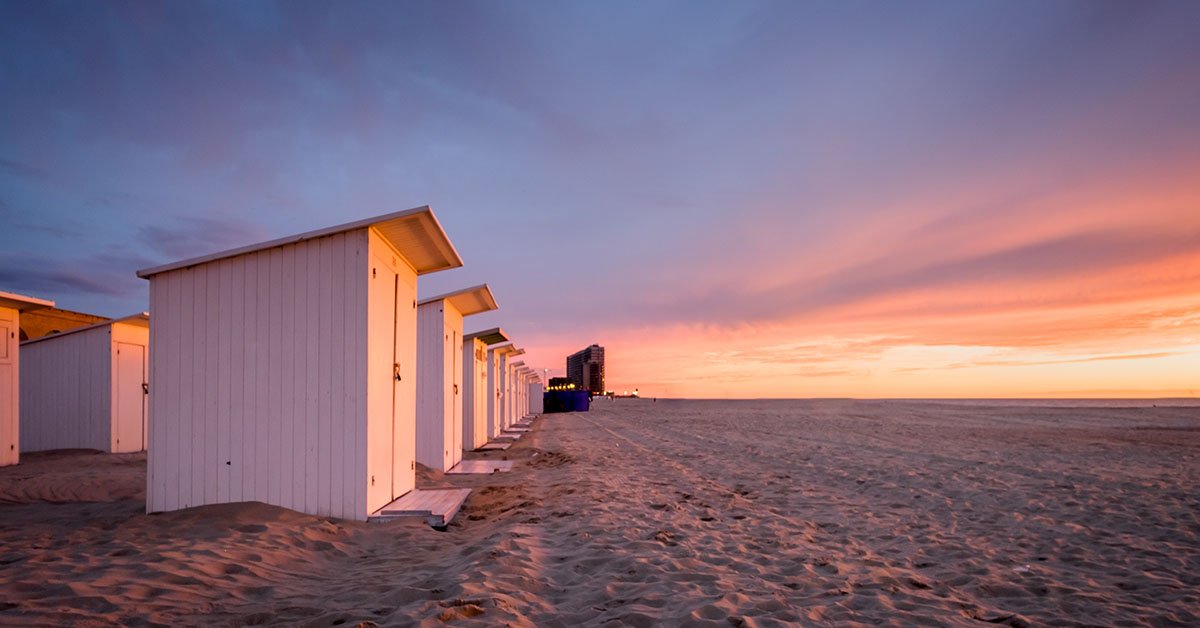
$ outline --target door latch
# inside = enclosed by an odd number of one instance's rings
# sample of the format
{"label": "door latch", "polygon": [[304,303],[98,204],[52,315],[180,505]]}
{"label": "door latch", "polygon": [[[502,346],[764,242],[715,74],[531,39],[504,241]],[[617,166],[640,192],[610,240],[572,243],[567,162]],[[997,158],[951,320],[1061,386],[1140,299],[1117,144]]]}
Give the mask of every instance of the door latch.
{"label": "door latch", "polygon": [[149,384],[145,382],[141,384],[142,388],[144,394],[148,395],[149,390],[148,385]]}
{"label": "door latch", "polygon": [[402,381],[400,370],[400,363],[394,363],[394,377],[395,381]]}

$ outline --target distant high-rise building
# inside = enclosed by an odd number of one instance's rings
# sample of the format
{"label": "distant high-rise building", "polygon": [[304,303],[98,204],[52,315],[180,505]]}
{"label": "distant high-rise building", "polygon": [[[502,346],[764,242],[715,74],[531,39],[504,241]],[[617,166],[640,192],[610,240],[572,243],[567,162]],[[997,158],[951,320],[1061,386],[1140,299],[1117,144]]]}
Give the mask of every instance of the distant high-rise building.
{"label": "distant high-rise building", "polygon": [[594,344],[577,352],[567,358],[567,375],[579,389],[587,390],[594,394],[605,394],[605,383],[604,366],[605,360],[603,347]]}

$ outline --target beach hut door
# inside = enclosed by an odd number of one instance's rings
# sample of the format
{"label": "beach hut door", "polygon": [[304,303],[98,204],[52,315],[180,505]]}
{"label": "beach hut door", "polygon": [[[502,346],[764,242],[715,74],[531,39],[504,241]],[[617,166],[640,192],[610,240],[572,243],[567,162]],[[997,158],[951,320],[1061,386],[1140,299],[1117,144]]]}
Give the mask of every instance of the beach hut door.
{"label": "beach hut door", "polygon": [[17,459],[17,447],[18,429],[16,405],[17,399],[17,373],[16,360],[17,340],[16,336],[18,328],[15,311],[0,307],[0,447],[5,448],[0,454],[0,464],[15,463]]}
{"label": "beach hut door", "polygon": [[461,460],[462,444],[462,428],[461,403],[459,379],[462,375],[457,363],[462,344],[458,340],[457,329],[451,329],[451,341],[448,353],[450,357],[450,379],[452,383],[451,410],[452,438],[448,453],[450,457],[449,465],[452,466]]}
{"label": "beach hut door", "polygon": [[402,379],[396,350],[398,311],[398,275],[386,256],[372,255],[369,295],[369,327],[368,356],[370,376],[368,399],[367,473],[368,505],[372,511],[395,498],[394,469],[398,453],[395,444],[398,419],[396,411],[401,391]]}
{"label": "beach hut door", "polygon": [[117,397],[114,432],[115,442],[113,451],[117,453],[137,452],[145,449],[144,439],[146,414],[145,371],[145,346],[125,343],[117,343],[116,399]]}

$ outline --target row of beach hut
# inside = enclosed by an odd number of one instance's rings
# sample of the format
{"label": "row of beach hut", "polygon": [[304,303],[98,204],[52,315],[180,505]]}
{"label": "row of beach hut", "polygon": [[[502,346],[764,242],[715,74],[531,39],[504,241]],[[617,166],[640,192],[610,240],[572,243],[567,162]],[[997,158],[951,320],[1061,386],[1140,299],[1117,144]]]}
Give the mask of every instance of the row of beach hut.
{"label": "row of beach hut", "polygon": [[524,353],[500,327],[465,334],[464,319],[499,307],[487,284],[419,300],[418,277],[464,265],[430,208],[420,207],[139,271],[150,283],[150,311],[17,343],[20,312],[54,306],[50,301],[0,292],[0,439],[0,465],[18,463],[19,451],[86,447],[111,452],[147,451],[147,512],[159,512],[219,503],[258,501],[316,515],[366,520],[415,490],[416,463],[450,472],[463,461],[463,455],[503,436],[514,424],[540,412],[542,380],[517,357]]}

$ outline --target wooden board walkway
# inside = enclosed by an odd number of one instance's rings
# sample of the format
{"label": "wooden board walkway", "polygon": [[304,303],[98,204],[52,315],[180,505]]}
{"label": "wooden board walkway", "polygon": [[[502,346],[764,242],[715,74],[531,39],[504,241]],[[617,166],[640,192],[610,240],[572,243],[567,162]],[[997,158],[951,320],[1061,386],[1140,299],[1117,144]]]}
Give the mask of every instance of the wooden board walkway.
{"label": "wooden board walkway", "polygon": [[512,442],[497,442],[493,441],[488,443],[477,449],[477,451],[506,450],[512,446]]}
{"label": "wooden board walkway", "polygon": [[463,460],[445,473],[450,474],[490,474],[496,472],[507,472],[512,470],[515,462],[508,460]]}
{"label": "wooden board walkway", "polygon": [[459,510],[471,492],[467,487],[456,489],[415,489],[388,504],[371,516],[370,520],[376,521],[415,516],[424,517],[430,526],[440,528],[447,526]]}

